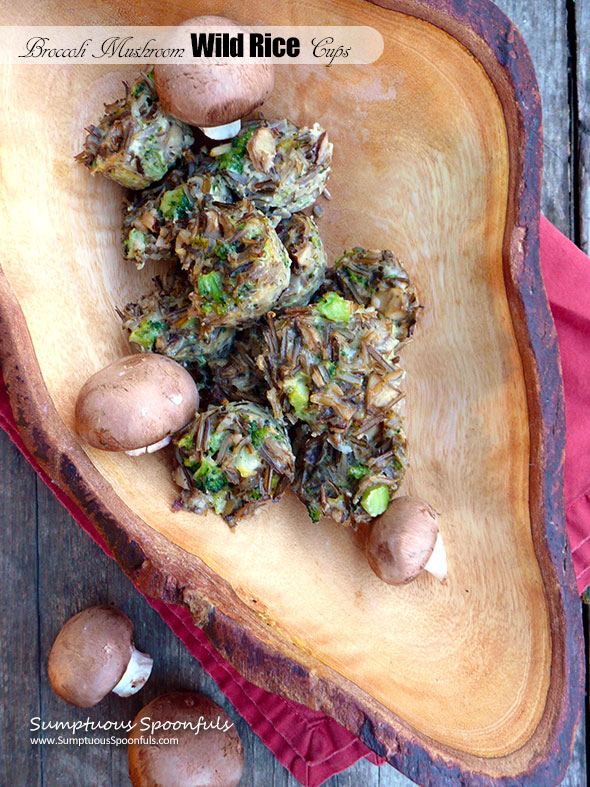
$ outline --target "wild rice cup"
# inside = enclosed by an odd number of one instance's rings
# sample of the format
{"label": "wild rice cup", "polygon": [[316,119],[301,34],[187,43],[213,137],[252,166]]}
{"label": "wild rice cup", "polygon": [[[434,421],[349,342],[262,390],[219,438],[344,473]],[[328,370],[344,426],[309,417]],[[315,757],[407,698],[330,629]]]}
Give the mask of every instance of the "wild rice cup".
{"label": "wild rice cup", "polygon": [[248,199],[260,210],[279,219],[303,210],[314,203],[324,190],[331,167],[333,148],[326,131],[316,122],[311,128],[299,128],[288,120],[270,121],[260,119],[244,123],[239,134],[229,142],[213,148],[209,153],[216,159],[230,189],[242,197]]}
{"label": "wild rice cup", "polygon": [[123,242],[123,254],[126,259],[134,260],[139,270],[149,261],[175,260],[174,244],[179,231],[184,228],[193,217],[210,202],[214,201],[229,204],[235,201],[235,197],[222,178],[214,161],[207,155],[186,151],[162,181],[140,192],[135,192],[124,200]]}
{"label": "wild rice cup", "polygon": [[333,443],[337,443],[340,436],[361,433],[374,418],[387,418],[387,413],[402,397],[399,387],[404,375],[395,355],[399,345],[395,337],[395,326],[374,309],[367,309],[344,299],[336,293],[326,293],[320,301],[312,305],[291,309],[277,316],[270,314],[263,332],[266,346],[258,359],[258,365],[265,376],[268,388],[268,397],[276,418],[285,417],[290,423],[305,422],[315,436],[330,429]]}
{"label": "wild rice cup", "polygon": [[230,349],[235,333],[235,329],[226,327],[207,327],[202,325],[198,318],[192,312],[192,303],[190,297],[192,286],[183,272],[172,271],[167,274],[154,279],[155,289],[152,293],[143,297],[136,303],[129,303],[120,314],[130,343],[141,352],[154,352],[164,355],[188,367],[197,366],[204,366],[207,360],[224,355]]}
{"label": "wild rice cup", "polygon": [[154,85],[152,72],[140,76],[130,89],[125,82],[125,97],[105,106],[105,114],[97,126],[93,125],[89,127],[83,150],[76,158],[94,173],[99,173],[131,189],[141,189],[162,178],[182,153],[191,146],[194,140],[190,127],[167,114],[159,102]]}
{"label": "wild rice cup", "polygon": [[396,337],[401,344],[410,339],[415,325],[420,307],[415,288],[403,266],[390,250],[371,250],[355,247],[336,260],[333,267],[328,271],[326,280],[320,292],[337,291],[344,297],[366,307],[372,306],[394,323],[396,327]]}
{"label": "wild rice cup", "polygon": [[203,514],[209,509],[220,515],[233,527],[239,519],[251,514],[266,502],[278,500],[294,477],[294,458],[289,439],[283,427],[267,410],[248,402],[221,405],[198,414],[193,422],[174,440],[178,465],[174,478],[183,491],[174,506]]}
{"label": "wild rice cup", "polygon": [[213,204],[202,211],[177,235],[175,249],[183,267],[187,271],[193,286],[191,297],[195,314],[207,325],[234,326],[253,322],[266,313],[276,302],[289,283],[291,261],[273,226],[267,217],[246,201],[232,206]]}

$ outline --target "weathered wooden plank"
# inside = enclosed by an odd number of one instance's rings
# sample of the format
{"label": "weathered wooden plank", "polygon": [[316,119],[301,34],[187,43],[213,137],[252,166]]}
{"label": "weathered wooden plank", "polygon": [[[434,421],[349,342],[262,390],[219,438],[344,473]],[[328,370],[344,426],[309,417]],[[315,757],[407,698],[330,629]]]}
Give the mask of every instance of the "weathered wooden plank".
{"label": "weathered wooden plank", "polygon": [[560,787],[580,787],[587,783],[587,746],[586,733],[588,719],[583,717],[574,744],[572,759],[565,778]]}
{"label": "weathered wooden plank", "polygon": [[[110,602],[110,596],[104,560],[98,549],[75,523],[49,490],[39,480],[38,484],[39,556],[40,561],[39,576],[39,619],[41,650],[40,676],[41,692],[41,715],[44,720],[71,722],[86,721],[123,720],[127,718],[128,706],[123,702],[116,708],[102,703],[95,708],[83,709],[72,707],[56,696],[49,685],[46,668],[49,652],[56,635],[65,621],[82,609],[95,603]],[[111,756],[109,746],[93,745],[79,746],[65,745],[43,746],[43,762],[44,784],[78,784],[82,773],[87,781],[99,787],[110,787]],[[70,738],[88,733],[65,732],[64,737]]]}
{"label": "weathered wooden plank", "polygon": [[571,173],[569,162],[569,138],[570,120],[568,98],[568,49],[566,0],[496,0],[496,4],[504,11],[519,29],[528,46],[535,68],[542,98],[544,131],[544,167],[542,209],[547,218],[570,237],[573,226],[570,201]]}
{"label": "weathered wooden plank", "polygon": [[590,39],[588,33],[590,29],[590,0],[576,0],[572,12],[575,12],[575,26],[576,30],[575,45],[575,57],[577,69],[577,95],[578,99],[577,114],[577,124],[578,160],[577,164],[579,193],[577,194],[578,206],[580,245],[586,253],[590,253]]}
{"label": "weathered wooden plank", "polygon": [[35,478],[26,461],[14,447],[4,433],[0,433],[0,473],[3,489],[0,499],[0,521],[2,529],[2,548],[0,552],[0,586],[2,590],[2,602],[0,616],[0,785],[25,784],[33,786],[41,783],[41,757],[40,748],[29,743],[30,718],[39,715],[37,604],[36,579],[37,572],[35,494]]}

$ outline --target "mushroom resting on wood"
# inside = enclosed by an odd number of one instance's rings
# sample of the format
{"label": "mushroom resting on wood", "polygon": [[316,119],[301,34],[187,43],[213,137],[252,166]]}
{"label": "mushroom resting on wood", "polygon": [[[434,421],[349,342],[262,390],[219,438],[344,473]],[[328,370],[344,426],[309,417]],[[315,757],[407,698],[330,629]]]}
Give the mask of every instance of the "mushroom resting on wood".
{"label": "mushroom resting on wood", "polygon": [[[265,63],[229,62],[216,62],[214,58],[195,63],[171,64],[158,64],[154,68],[156,90],[161,103],[167,112],[174,117],[199,128],[209,137],[216,140],[228,139],[237,135],[241,126],[241,119],[263,103],[272,91],[274,83],[274,70],[272,64]],[[200,16],[186,20],[181,26],[235,28],[237,33],[241,29],[234,21],[218,16]]]}
{"label": "mushroom resting on wood", "polygon": [[76,431],[87,442],[94,447],[110,451],[126,451],[130,456],[158,450],[168,444],[172,436],[192,420],[198,408],[199,396],[195,383],[191,376],[181,365],[166,357],[156,354],[137,354],[118,359],[89,378],[78,395],[75,410]]}
{"label": "mushroom resting on wood", "polygon": [[146,682],[151,672],[153,661],[148,655],[137,650],[133,643],[133,623],[120,609],[106,605],[99,605],[84,610],[68,620],[56,637],[49,655],[48,674],[51,685],[56,694],[69,703],[81,707],[90,707],[96,705],[111,691],[125,697],[135,694]]}
{"label": "mushroom resting on wood", "polygon": [[[244,754],[242,742],[230,718],[221,707],[204,695],[190,692],[174,692],[155,699],[142,709],[135,718],[128,750],[129,774],[133,787],[152,787],[156,785],[180,787],[237,787],[242,775],[244,763]],[[164,738],[175,738],[179,742],[172,744],[165,744]],[[145,743],[145,738],[156,738],[156,743]]]}
{"label": "mushroom resting on wood", "polygon": [[366,555],[371,568],[384,582],[394,585],[406,584],[412,581],[424,570],[433,574],[442,583],[447,577],[447,563],[445,550],[438,526],[438,514],[428,503],[416,497],[403,496],[394,499],[384,513],[372,522],[365,546]]}

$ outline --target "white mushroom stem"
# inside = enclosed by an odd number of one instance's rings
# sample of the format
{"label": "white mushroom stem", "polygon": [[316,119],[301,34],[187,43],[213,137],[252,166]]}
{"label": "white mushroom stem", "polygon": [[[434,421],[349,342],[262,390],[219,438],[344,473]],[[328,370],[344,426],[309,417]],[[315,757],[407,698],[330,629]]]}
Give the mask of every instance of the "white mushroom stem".
{"label": "white mushroom stem", "polygon": [[135,693],[145,684],[151,673],[153,661],[147,654],[141,652],[133,647],[133,651],[127,667],[122,677],[112,691],[122,697],[128,697]]}
{"label": "white mushroom stem", "polygon": [[438,533],[432,553],[424,568],[434,576],[442,583],[447,577],[447,563],[446,552],[441,535]]}
{"label": "white mushroom stem", "polygon": [[241,119],[223,125],[211,127],[200,127],[201,131],[210,138],[216,140],[225,140],[236,136],[239,132],[241,128]]}
{"label": "white mushroom stem", "polygon": [[151,445],[135,449],[125,451],[126,454],[130,456],[138,456],[147,453],[152,453],[159,450],[168,445],[171,441],[172,437],[173,436],[169,435],[161,440]]}

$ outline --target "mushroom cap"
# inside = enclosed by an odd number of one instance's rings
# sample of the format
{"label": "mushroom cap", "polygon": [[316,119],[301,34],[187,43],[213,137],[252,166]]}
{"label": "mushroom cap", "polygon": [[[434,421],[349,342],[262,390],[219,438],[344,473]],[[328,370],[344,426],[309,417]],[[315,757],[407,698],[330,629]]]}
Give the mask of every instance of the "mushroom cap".
{"label": "mushroom cap", "polygon": [[[237,787],[242,775],[244,762],[243,745],[235,727],[223,709],[205,695],[189,692],[175,692],[157,697],[141,710],[134,719],[134,726],[130,735],[134,740],[128,744],[128,758],[130,779],[133,787],[153,787],[157,785],[173,785],[177,787]],[[151,729],[142,731],[141,721],[145,718],[153,722],[190,722],[196,726],[201,718],[213,725],[213,729],[204,729],[202,724],[195,735],[196,729],[175,729],[171,726],[154,731],[153,736],[157,739],[174,737],[178,739],[178,744],[164,745],[141,743],[140,738],[151,736]],[[225,723],[232,726],[224,732]]]}
{"label": "mushroom cap", "polygon": [[133,623],[120,609],[106,605],[100,605],[87,608],[68,620],[56,637],[50,652],[48,662],[48,674],[51,685],[56,694],[69,703],[79,707],[91,707],[101,701],[117,684],[125,672],[133,651]]}
{"label": "mushroom cap", "polygon": [[425,567],[433,551],[438,533],[438,514],[427,502],[416,497],[402,496],[394,499],[384,513],[373,521],[365,546],[366,555],[371,568],[384,582],[394,585],[407,584],[416,578]]}
{"label": "mushroom cap", "polygon": [[[272,64],[235,62],[205,62],[174,64],[157,64],[154,68],[155,85],[161,103],[169,114],[191,125],[202,127],[220,126],[242,118],[262,104],[272,91],[274,83],[274,69]],[[181,26],[216,26],[235,27],[237,32],[241,29],[234,21],[218,16],[199,16],[184,21]]]}
{"label": "mushroom cap", "polygon": [[178,363],[164,356],[146,353],[129,356],[116,360],[89,378],[79,393],[75,409],[76,429],[79,435],[91,445],[104,450],[117,451],[132,450],[155,444],[184,427],[194,416],[199,404],[199,396],[195,383],[189,373]]}

